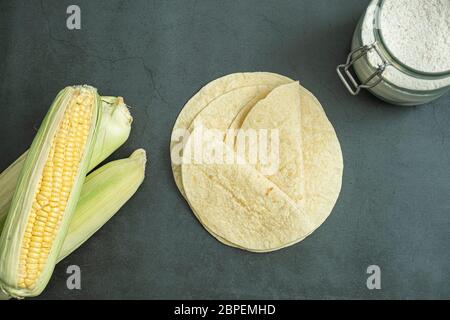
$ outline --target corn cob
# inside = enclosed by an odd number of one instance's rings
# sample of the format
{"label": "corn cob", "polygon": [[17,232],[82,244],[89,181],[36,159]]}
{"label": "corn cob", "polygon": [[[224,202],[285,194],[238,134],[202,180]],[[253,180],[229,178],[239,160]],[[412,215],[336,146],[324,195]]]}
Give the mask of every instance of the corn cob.
{"label": "corn cob", "polygon": [[[100,124],[97,136],[95,140],[93,153],[89,165],[89,170],[91,170],[104,160],[124,143],[128,139],[131,128],[131,124],[133,120],[126,105],[121,97],[101,97],[102,102],[101,106],[102,110],[101,115]],[[0,175],[0,231],[6,219],[10,204],[13,197],[19,176],[24,164],[28,150],[3,172]]]}
{"label": "corn cob", "polygon": [[41,293],[49,281],[65,236],[70,219],[78,200],[87,171],[100,121],[100,98],[95,88],[87,86],[66,87],[58,94],[34,139],[25,161],[0,240],[0,288],[10,296],[19,297],[35,296]]}
{"label": "corn cob", "polygon": [[[108,221],[134,194],[142,183],[145,176],[146,154],[144,149],[138,149],[132,153],[130,157],[110,162],[88,175],[83,186],[77,207],[69,225],[68,232],[57,260],[59,262],[69,255],[80,246]],[[2,299],[0,291],[0,300]]]}

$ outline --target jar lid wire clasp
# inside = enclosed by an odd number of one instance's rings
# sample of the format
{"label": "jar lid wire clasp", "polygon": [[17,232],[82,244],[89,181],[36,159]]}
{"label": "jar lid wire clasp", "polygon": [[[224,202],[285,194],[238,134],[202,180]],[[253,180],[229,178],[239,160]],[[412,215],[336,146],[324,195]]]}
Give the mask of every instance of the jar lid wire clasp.
{"label": "jar lid wire clasp", "polygon": [[[341,64],[337,66],[336,70],[341,80],[344,84],[349,92],[353,95],[357,95],[361,89],[365,89],[372,88],[379,84],[383,79],[381,76],[385,69],[389,65],[387,61],[383,59],[376,45],[376,41],[371,44],[362,46],[351,51],[348,56],[345,64]],[[374,50],[380,58],[382,62],[377,68],[377,70],[369,76],[366,80],[359,84],[350,71],[350,67],[358,60],[366,55],[370,50]],[[375,81],[372,81],[375,77],[379,78]]]}

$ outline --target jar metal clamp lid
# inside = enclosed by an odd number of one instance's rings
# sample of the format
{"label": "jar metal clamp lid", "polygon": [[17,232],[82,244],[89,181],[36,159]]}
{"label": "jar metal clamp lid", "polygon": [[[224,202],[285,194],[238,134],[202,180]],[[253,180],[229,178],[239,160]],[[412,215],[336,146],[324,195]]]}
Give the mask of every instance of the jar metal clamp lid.
{"label": "jar metal clamp lid", "polygon": [[[337,66],[336,70],[340,78],[348,90],[352,95],[357,95],[361,89],[367,89],[372,88],[379,84],[383,80],[381,76],[384,71],[389,64],[382,56],[379,51],[376,45],[376,41],[373,44],[367,45],[362,46],[351,51],[348,56],[345,64],[341,64]],[[366,55],[370,50],[374,50],[378,55],[382,61],[382,64],[379,65],[375,72],[372,73],[367,79],[360,83],[358,83],[356,78],[350,71],[350,67],[357,61]],[[375,79],[375,81],[371,80]]]}

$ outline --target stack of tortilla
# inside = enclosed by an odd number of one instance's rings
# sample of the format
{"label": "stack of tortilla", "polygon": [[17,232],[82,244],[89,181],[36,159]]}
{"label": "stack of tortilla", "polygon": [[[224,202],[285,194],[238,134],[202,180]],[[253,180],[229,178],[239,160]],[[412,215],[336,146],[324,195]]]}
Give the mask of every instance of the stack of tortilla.
{"label": "stack of tortilla", "polygon": [[[210,82],[188,101],[177,118],[172,134],[171,146],[172,168],[176,184],[197,218],[207,231],[224,244],[254,252],[267,252],[277,250],[299,242],[320,226],[330,214],[337,200],[341,188],[343,165],[341,149],[334,129],[317,99],[297,82],[278,74],[262,72],[231,74]],[[278,161],[276,169],[268,174],[263,163],[251,161],[238,152],[234,136],[230,137],[231,130],[276,130],[278,137]],[[220,162],[212,155],[197,159],[192,151],[200,146],[204,149],[223,150],[224,156],[235,160],[230,163]],[[200,127],[219,133],[199,140],[193,132]]]}

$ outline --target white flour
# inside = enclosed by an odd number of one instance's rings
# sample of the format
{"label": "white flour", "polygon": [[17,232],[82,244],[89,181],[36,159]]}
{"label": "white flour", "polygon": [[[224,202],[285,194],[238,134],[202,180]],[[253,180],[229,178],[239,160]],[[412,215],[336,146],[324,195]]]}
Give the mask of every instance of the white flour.
{"label": "white flour", "polygon": [[384,39],[387,46],[398,59],[406,65],[420,71],[427,72],[442,72],[450,69],[450,0],[386,0],[382,9],[380,20],[381,31]]}
{"label": "white flour", "polygon": [[[398,60],[412,68],[425,72],[441,72],[450,70],[450,0],[385,0],[380,19],[380,25],[385,43]],[[392,66],[388,66],[383,74],[385,79],[400,87],[415,90],[431,90],[440,88],[450,85],[450,76],[437,79],[419,79],[397,70]],[[377,2],[379,1],[374,0],[368,8],[362,26],[362,40],[365,45],[373,43],[375,39],[373,30],[374,26],[373,22],[378,11]],[[381,65],[381,60],[375,52],[371,51],[368,55],[369,63],[375,66]]]}

